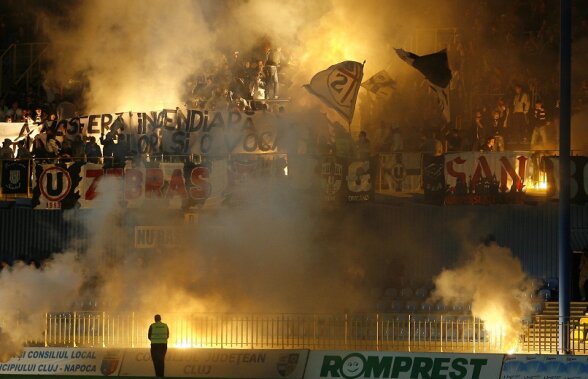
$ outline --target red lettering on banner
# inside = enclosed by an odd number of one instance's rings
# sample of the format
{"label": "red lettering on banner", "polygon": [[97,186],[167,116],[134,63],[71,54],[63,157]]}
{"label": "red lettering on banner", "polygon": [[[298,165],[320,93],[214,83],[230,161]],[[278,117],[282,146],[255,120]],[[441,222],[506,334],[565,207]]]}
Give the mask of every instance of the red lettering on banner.
{"label": "red lettering on banner", "polygon": [[513,181],[513,185],[517,191],[521,191],[523,187],[523,181],[525,176],[527,157],[523,156],[519,156],[517,159],[519,163],[519,172],[517,173],[509,160],[505,157],[501,157],[500,161],[502,165],[501,169],[501,173],[500,188],[508,188],[506,187],[508,176],[510,176]]}
{"label": "red lettering on banner", "polygon": [[447,162],[446,166],[448,175],[455,177],[459,182],[460,178],[465,184],[466,180],[466,174],[463,172],[457,172],[454,167],[454,164],[461,165],[462,165],[467,161],[462,158],[459,156],[457,157],[451,161]]}
{"label": "red lettering on banner", "polygon": [[139,198],[142,194],[143,174],[140,170],[136,169],[128,169],[125,173],[124,179],[125,199],[130,200]]}
{"label": "red lettering on banner", "polygon": [[158,168],[146,168],[145,189],[145,196],[148,198],[162,198],[162,193],[161,189],[162,189],[164,183],[162,170]]}
{"label": "red lettering on banner", "polygon": [[169,185],[166,192],[166,198],[170,198],[174,196],[179,196],[183,198],[187,196],[185,185],[183,178],[183,174],[181,169],[175,169],[172,173],[170,180]]}
{"label": "red lettering on banner", "polygon": [[98,182],[103,175],[104,173],[103,169],[89,169],[85,171],[85,174],[87,178],[93,178],[93,179],[89,187],[84,196],[85,201],[86,200],[92,200],[96,198],[97,194],[96,190]]}
{"label": "red lettering on banner", "polygon": [[481,180],[482,176],[482,172],[483,173],[485,178],[492,178],[493,174],[491,169],[485,156],[479,156],[478,158],[478,162],[473,175],[472,178],[472,183],[477,183]]}
{"label": "red lettering on banner", "polygon": [[191,182],[192,186],[190,189],[190,197],[195,200],[203,200],[207,199],[210,195],[211,191],[211,186],[208,180],[209,178],[209,172],[208,168],[204,167],[197,167],[192,170],[191,175]]}

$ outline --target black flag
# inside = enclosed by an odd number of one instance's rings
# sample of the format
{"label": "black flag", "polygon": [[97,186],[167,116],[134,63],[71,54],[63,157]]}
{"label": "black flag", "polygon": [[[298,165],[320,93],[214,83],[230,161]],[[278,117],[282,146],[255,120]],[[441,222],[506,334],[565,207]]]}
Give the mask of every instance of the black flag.
{"label": "black flag", "polygon": [[402,49],[394,49],[400,58],[415,68],[424,75],[429,82],[431,88],[436,94],[438,98],[439,106],[447,122],[450,122],[450,114],[448,88],[450,82],[452,78],[452,74],[448,64],[447,51],[444,49],[438,52],[429,55],[419,56],[411,52],[408,52]]}
{"label": "black flag", "polygon": [[438,52],[428,55],[420,56],[402,49],[395,49],[400,58],[414,67],[418,70],[433,84],[442,88],[446,88],[450,83],[452,76],[451,70],[449,69],[447,51],[444,49]]}

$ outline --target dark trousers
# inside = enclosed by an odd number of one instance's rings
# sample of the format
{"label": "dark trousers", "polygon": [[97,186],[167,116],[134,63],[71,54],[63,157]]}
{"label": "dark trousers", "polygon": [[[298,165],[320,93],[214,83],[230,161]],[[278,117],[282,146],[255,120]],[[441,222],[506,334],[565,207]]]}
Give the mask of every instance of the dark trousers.
{"label": "dark trousers", "polygon": [[521,143],[525,139],[529,139],[528,123],[526,117],[524,113],[513,113],[510,125],[510,131],[513,144],[514,143]]}
{"label": "dark trousers", "polygon": [[165,360],[165,356],[167,351],[167,344],[151,344],[151,356],[153,363],[155,371],[155,375],[158,377],[164,377]]}

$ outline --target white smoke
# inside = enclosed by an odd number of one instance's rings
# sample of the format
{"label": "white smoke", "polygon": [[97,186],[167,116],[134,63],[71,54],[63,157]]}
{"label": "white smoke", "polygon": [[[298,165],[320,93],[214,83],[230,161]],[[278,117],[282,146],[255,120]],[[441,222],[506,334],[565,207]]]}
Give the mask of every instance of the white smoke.
{"label": "white smoke", "polygon": [[83,282],[82,267],[75,253],[70,253],[59,254],[44,262],[39,269],[32,265],[27,265],[23,262],[17,262],[11,267],[4,267],[0,274],[0,307],[2,311],[0,322],[0,358],[3,362],[17,353],[27,341],[38,341],[42,338],[45,325],[43,318],[46,312],[53,311],[67,311],[71,309],[74,301]]}
{"label": "white smoke", "polygon": [[47,33],[51,41],[49,57],[53,63],[47,75],[47,79],[62,85],[77,77],[88,81],[88,90],[85,94],[87,110],[96,113],[120,111],[172,108],[181,105],[181,85],[188,76],[199,69],[204,57],[215,56],[211,49],[212,37],[198,4],[188,0],[179,0],[172,3],[154,0],[131,0],[108,2],[93,0],[82,2],[73,7],[67,16],[71,21],[67,28],[56,28],[54,19],[45,20]]}
{"label": "white smoke", "polygon": [[531,314],[532,308],[531,295],[534,289],[532,282],[523,271],[520,261],[512,255],[511,250],[493,243],[489,245],[483,244],[477,247],[462,264],[452,269],[443,270],[434,280],[435,288],[431,299],[441,300],[446,304],[471,304],[471,311],[473,316],[484,321],[485,327],[492,337],[503,341],[502,345],[506,351],[516,347],[523,319]]}
{"label": "white smoke", "polygon": [[[71,303],[89,299],[99,304],[102,310],[146,312],[249,311],[334,311],[361,308],[366,300],[365,293],[371,277],[393,277],[381,265],[390,256],[390,245],[376,240],[359,220],[340,218],[338,213],[324,215],[317,202],[283,190],[268,197],[266,183],[253,183],[245,206],[202,217],[209,225],[191,226],[159,209],[145,209],[136,222],[128,221],[113,188],[120,186],[116,181],[104,180],[98,189],[100,205],[85,213],[71,212],[70,217],[87,227],[89,241],[73,241],[72,253],[58,254],[39,271],[18,263],[12,271],[2,271],[0,293],[2,309],[15,309],[14,316],[7,316],[4,330],[18,347],[29,338],[38,339],[43,326],[32,322],[19,328],[11,328],[19,318],[18,310],[31,315],[71,307]],[[430,6],[430,1],[362,1],[267,0],[235,1],[90,0],[76,3],[63,18],[67,26],[54,16],[45,20],[45,31],[51,42],[47,80],[63,85],[73,79],[87,81],[84,112],[138,111],[180,106],[187,77],[222,63],[221,55],[235,49],[246,51],[259,48],[265,42],[280,46],[292,56],[292,105],[317,108],[317,102],[300,88],[317,72],[342,60],[366,61],[365,78],[385,68],[394,75],[411,70],[395,56],[392,47],[408,47],[415,28],[439,25],[439,20],[452,24],[452,8]],[[522,271],[507,254],[494,247],[502,265],[491,271],[496,277],[482,270],[482,262],[492,261],[484,248],[476,253],[471,267],[462,271],[483,284],[467,285],[449,271],[438,278],[439,295],[450,300],[461,290],[475,302],[475,315],[486,314],[482,299],[494,297],[493,286],[524,281]],[[154,221],[179,230],[178,247],[163,249],[147,255],[126,248],[132,246],[133,224]],[[408,256],[417,244],[406,230],[394,247]],[[510,271],[517,267],[514,277],[503,278],[502,269]]]}
{"label": "white smoke", "polygon": [[244,59],[259,58],[264,45],[281,46],[291,64],[289,70],[291,106],[318,107],[318,102],[301,88],[315,73],[343,60],[367,61],[364,78],[386,68],[395,76],[411,70],[395,56],[392,47],[408,47],[414,28],[435,23],[439,19],[451,19],[452,8],[439,9],[429,14],[427,1],[418,1],[407,4],[397,1],[385,3],[375,0],[367,0],[358,7],[355,1],[312,0],[198,1],[181,0],[171,3],[160,0],[128,0],[112,2],[88,0],[69,7],[67,14],[46,16],[43,20],[43,28],[52,44],[47,56],[50,64],[45,76],[47,81],[62,86],[72,81],[87,81],[84,113],[103,113],[123,111],[139,111],[181,106],[187,78],[195,74],[214,74],[233,50],[240,50]]}

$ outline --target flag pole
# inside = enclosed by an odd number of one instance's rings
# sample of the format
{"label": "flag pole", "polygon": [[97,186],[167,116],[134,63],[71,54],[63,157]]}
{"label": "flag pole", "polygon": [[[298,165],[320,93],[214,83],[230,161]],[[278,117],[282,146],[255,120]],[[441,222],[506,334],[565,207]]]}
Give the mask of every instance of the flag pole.
{"label": "flag pole", "polygon": [[[348,122],[348,132],[351,138],[352,137],[353,137],[351,133],[351,127],[352,119],[349,119]],[[365,59],[362,64],[361,77],[363,77],[363,71],[366,61]],[[357,90],[361,89],[361,82],[360,84],[360,88]],[[354,107],[356,106],[354,103]]]}
{"label": "flag pole", "polygon": [[571,258],[570,237],[570,178],[571,166],[570,157],[571,141],[570,137],[571,121],[571,31],[571,0],[560,0],[560,137],[559,150],[560,156],[559,161],[560,167],[559,232],[558,250],[559,296],[559,310],[558,314],[559,330],[559,339],[558,354],[569,354],[570,312],[570,262]]}

